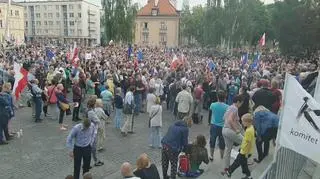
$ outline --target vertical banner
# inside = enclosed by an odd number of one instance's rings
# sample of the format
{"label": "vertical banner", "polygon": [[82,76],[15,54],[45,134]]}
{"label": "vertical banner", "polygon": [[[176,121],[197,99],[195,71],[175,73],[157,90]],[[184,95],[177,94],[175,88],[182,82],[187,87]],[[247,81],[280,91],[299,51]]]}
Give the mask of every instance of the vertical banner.
{"label": "vertical banner", "polygon": [[286,87],[284,93],[284,104],[283,111],[281,121],[281,125],[279,133],[280,139],[280,146],[290,149],[315,161],[320,163],[320,151],[319,153],[320,145],[320,104],[306,91],[303,88],[295,78],[291,75],[286,74]]}
{"label": "vertical banner", "polygon": [[317,81],[314,93],[314,98],[319,104],[320,102],[320,70],[318,73]]}

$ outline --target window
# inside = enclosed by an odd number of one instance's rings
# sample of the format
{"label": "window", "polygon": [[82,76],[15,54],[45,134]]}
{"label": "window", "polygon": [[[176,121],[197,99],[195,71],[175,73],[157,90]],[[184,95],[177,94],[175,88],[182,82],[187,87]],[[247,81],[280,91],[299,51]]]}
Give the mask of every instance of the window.
{"label": "window", "polygon": [[144,33],[143,36],[143,42],[148,42],[148,33]]}
{"label": "window", "polygon": [[74,26],[74,21],[70,21],[70,26]]}
{"label": "window", "polygon": [[75,31],[74,29],[70,29],[70,35],[73,35]]}
{"label": "window", "polygon": [[36,17],[39,18],[41,17],[40,13],[36,13]]}
{"label": "window", "polygon": [[37,29],[36,33],[39,34],[41,34],[41,29]]}
{"label": "window", "polygon": [[[26,27],[28,27],[28,21],[26,21],[25,24]],[[1,23],[2,25],[2,21],[1,19]],[[1,25],[1,27],[2,27],[2,26]]]}
{"label": "window", "polygon": [[80,29],[79,28],[77,33],[79,33],[76,35],[81,36],[82,34],[82,30]]}
{"label": "window", "polygon": [[38,5],[36,5],[35,8],[36,10],[40,10],[40,6]]}
{"label": "window", "polygon": [[74,16],[74,13],[70,13],[69,16],[71,18],[75,17]]}
{"label": "window", "polygon": [[48,13],[48,18],[53,18],[53,14],[52,13]]}
{"label": "window", "polygon": [[60,25],[60,21],[56,21],[56,25]]}
{"label": "window", "polygon": [[17,9],[15,12],[15,16],[19,16],[19,11]]}
{"label": "window", "polygon": [[81,10],[81,4],[78,4],[78,9]]}
{"label": "window", "polygon": [[12,17],[13,15],[13,10],[10,10],[10,13]]}
{"label": "window", "polygon": [[81,18],[81,13],[78,13],[78,17]]}
{"label": "window", "polygon": [[59,10],[59,5],[56,5],[56,10]]}
{"label": "window", "polygon": [[64,21],[64,26],[67,26],[68,22],[67,24],[67,21]]}
{"label": "window", "polygon": [[46,10],[47,10],[47,5],[43,5],[43,9]]}
{"label": "window", "polygon": [[52,5],[48,5],[48,10],[52,10]]}
{"label": "window", "polygon": [[47,13],[44,13],[44,18],[47,18]]}
{"label": "window", "polygon": [[2,20],[0,20],[0,28],[4,27],[3,26]]}
{"label": "window", "polygon": [[60,13],[57,12],[56,15],[57,19],[58,18],[60,17]]}
{"label": "window", "polygon": [[167,40],[166,36],[167,35],[160,35],[160,42],[166,42],[166,38]]}
{"label": "window", "polygon": [[144,24],[144,28],[147,29],[148,29],[148,23],[146,21]]}
{"label": "window", "polygon": [[53,25],[53,21],[48,21],[49,26],[50,25]]}
{"label": "window", "polygon": [[156,9],[152,9],[152,16],[157,16],[158,14],[158,10]]}
{"label": "window", "polygon": [[44,32],[46,34],[48,34],[48,29],[45,29]]}
{"label": "window", "polygon": [[40,26],[41,25],[41,21],[36,21],[36,25]]}
{"label": "window", "polygon": [[162,30],[166,30],[167,28],[165,22],[161,22],[160,25],[160,29]]}
{"label": "window", "polygon": [[69,9],[73,9],[73,5],[70,4],[69,7]]}
{"label": "window", "polygon": [[47,25],[47,21],[44,21],[44,25]]}
{"label": "window", "polygon": [[24,13],[24,17],[27,18],[27,13]]}
{"label": "window", "polygon": [[68,29],[64,29],[64,35],[67,36],[68,36]]}

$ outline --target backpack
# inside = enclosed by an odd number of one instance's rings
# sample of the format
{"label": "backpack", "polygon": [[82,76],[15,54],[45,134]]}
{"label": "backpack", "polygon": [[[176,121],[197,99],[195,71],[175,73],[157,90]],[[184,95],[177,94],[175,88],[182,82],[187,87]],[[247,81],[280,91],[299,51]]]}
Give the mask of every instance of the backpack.
{"label": "backpack", "polygon": [[179,157],[179,173],[185,173],[189,172],[190,168],[190,164],[188,156],[185,154],[181,154]]}

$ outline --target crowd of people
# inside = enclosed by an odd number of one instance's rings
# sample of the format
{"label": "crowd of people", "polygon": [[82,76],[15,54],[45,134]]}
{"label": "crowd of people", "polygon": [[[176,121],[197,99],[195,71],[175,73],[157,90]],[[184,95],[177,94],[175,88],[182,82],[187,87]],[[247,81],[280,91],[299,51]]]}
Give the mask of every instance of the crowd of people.
{"label": "crowd of people", "polygon": [[[134,127],[135,118],[139,118],[140,113],[147,113],[149,117],[150,136],[149,141],[150,148],[161,148],[161,155],[162,175],[164,179],[173,179],[178,176],[196,177],[204,173],[199,164],[214,160],[217,139],[221,159],[224,159],[224,169],[221,174],[230,177],[236,168],[241,167],[246,179],[251,178],[248,160],[252,155],[255,145],[257,149],[258,157],[253,160],[259,164],[269,153],[270,140],[274,142],[277,132],[279,120],[278,114],[281,107],[282,92],[285,71],[294,74],[304,87],[312,91],[311,85],[317,75],[318,65],[317,61],[302,60],[298,61],[283,59],[280,55],[264,53],[253,68],[249,62],[245,63],[240,59],[241,51],[232,56],[222,56],[209,53],[210,49],[183,48],[179,49],[156,48],[148,47],[140,48],[136,46],[129,48],[111,44],[107,47],[83,48],[77,48],[76,53],[72,53],[67,47],[47,47],[30,45],[24,48],[18,48],[10,51],[1,58],[0,65],[2,73],[0,100],[0,113],[2,114],[0,124],[0,145],[8,144],[15,134],[10,124],[19,108],[31,106],[34,120],[37,124],[45,118],[58,119],[59,129],[63,131],[68,130],[68,126],[64,124],[64,115],[71,115],[73,121],[78,122],[71,129],[67,139],[67,146],[70,155],[74,160],[74,171],[73,178],[80,179],[81,165],[83,169],[83,177],[92,178],[89,172],[91,168],[91,156],[96,167],[104,165],[103,160],[98,158],[97,151],[103,151],[105,144],[105,123],[111,123],[125,137],[135,132]],[[124,178],[159,179],[160,175],[156,165],[152,164],[147,154],[142,154],[137,161],[137,168],[133,171],[131,164],[126,162],[121,167],[121,173]],[[202,110],[209,110],[208,125],[210,125],[209,153],[206,148],[207,140],[205,134],[197,136],[196,141],[190,143],[188,138],[190,125],[204,122]],[[15,71],[13,67],[15,63],[21,64],[28,72],[28,85],[16,101],[12,92],[15,82]],[[164,110],[170,111],[175,120],[163,137],[162,135],[162,114]],[[236,146],[240,146],[239,153],[234,162],[230,165],[231,150]],[[187,170],[184,164],[182,155],[187,159]],[[171,173],[167,174],[170,163]],[[56,55],[48,55],[48,51]]]}

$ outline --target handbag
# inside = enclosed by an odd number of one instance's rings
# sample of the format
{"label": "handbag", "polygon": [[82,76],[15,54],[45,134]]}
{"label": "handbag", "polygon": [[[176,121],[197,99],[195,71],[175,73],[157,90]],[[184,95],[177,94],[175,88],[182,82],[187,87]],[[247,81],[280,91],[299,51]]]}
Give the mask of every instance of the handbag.
{"label": "handbag", "polygon": [[125,114],[133,114],[132,105],[131,105],[127,103],[125,105],[124,103],[123,112]]}
{"label": "handbag", "polygon": [[59,101],[59,105],[61,109],[61,110],[65,111],[69,109],[70,109],[70,105],[66,103]]}
{"label": "handbag", "polygon": [[156,113],[152,116],[149,118],[149,129],[151,126],[151,121],[158,113],[160,109],[160,107],[158,107],[158,109]]}

